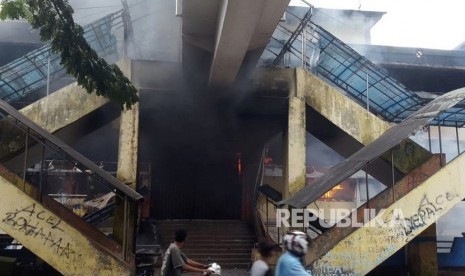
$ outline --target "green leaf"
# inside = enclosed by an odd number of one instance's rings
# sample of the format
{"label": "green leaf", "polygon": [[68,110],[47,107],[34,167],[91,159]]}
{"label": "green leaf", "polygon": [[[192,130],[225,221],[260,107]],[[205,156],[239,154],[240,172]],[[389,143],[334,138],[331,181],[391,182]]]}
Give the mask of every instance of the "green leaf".
{"label": "green leaf", "polygon": [[94,93],[106,97],[111,101],[119,105],[122,109],[126,108],[128,109],[139,100],[136,89],[129,80],[116,65],[110,65],[92,49],[83,36],[84,32],[81,26],[75,23],[72,16],[73,10],[67,0],[1,0],[2,8],[0,12],[0,19],[17,19],[24,18],[28,20],[34,28],[39,29],[42,40],[50,40],[52,53],[60,53],[61,59],[61,63],[65,68],[67,72],[75,77],[78,83],[89,93]]}
{"label": "green leaf", "polygon": [[0,20],[10,19],[14,20],[21,19],[26,19],[28,15],[28,8],[25,2],[27,1],[23,0],[15,0],[17,1],[1,0]]}

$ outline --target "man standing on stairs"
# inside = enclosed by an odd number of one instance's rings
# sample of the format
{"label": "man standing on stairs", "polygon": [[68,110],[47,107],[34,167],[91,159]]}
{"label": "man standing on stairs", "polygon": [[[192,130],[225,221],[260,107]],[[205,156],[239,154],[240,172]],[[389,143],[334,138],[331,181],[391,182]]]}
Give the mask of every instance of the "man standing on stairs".
{"label": "man standing on stairs", "polygon": [[282,255],[279,259],[276,267],[275,276],[313,276],[310,272],[305,270],[302,260],[306,253],[308,248],[309,238],[307,234],[303,232],[294,230],[287,233],[284,237],[284,246],[287,252]]}
{"label": "man standing on stairs", "polygon": [[200,263],[194,261],[188,258],[181,250],[185,243],[187,236],[187,232],[184,230],[177,230],[175,234],[175,241],[171,243],[164,255],[162,266],[161,270],[162,276],[180,276],[184,272],[197,272],[202,273],[205,275],[211,275],[212,271],[208,269],[208,265],[204,265]]}

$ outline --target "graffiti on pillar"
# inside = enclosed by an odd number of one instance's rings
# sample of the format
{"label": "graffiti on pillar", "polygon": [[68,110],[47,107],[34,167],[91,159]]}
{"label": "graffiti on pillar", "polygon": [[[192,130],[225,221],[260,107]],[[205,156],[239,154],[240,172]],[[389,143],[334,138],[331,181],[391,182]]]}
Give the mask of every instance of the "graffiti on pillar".
{"label": "graffiti on pillar", "polygon": [[37,207],[35,202],[31,204],[5,213],[1,222],[7,225],[14,230],[25,235],[25,236],[40,240],[45,247],[48,247],[61,257],[70,258],[76,254],[71,244],[63,239],[64,231],[62,228],[62,220],[54,215]]}

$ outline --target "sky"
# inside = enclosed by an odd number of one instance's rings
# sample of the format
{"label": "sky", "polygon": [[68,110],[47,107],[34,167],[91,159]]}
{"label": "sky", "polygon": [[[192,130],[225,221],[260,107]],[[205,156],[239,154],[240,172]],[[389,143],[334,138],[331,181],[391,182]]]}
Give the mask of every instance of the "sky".
{"label": "sky", "polygon": [[[461,0],[305,0],[316,7],[325,8],[362,10],[387,12],[377,24],[373,27],[371,35],[372,39],[372,44],[396,46],[428,48],[450,50],[454,48],[465,41],[465,1]],[[291,4],[298,5],[304,5],[301,0],[291,0]]]}

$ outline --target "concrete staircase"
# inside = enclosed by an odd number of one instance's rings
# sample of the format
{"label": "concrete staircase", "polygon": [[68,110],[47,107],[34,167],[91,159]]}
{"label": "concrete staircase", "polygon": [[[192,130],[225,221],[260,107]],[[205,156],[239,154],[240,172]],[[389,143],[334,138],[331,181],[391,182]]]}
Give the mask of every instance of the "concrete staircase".
{"label": "concrete staircase", "polygon": [[[7,234],[59,272],[65,275],[126,275],[132,275],[134,270],[134,251],[128,246],[126,241],[120,242],[113,240],[75,214],[69,209],[44,192],[41,180],[33,177],[26,179],[27,165],[17,170],[13,170],[4,164],[9,162],[0,162],[0,217],[0,232]],[[100,183],[108,189],[114,190],[119,198],[123,197],[124,202],[131,210],[136,210],[138,202],[142,197],[95,164],[49,133],[41,128],[8,104],[0,100],[0,116],[1,120],[0,131],[7,131],[16,127],[17,140],[21,142],[23,137],[25,141],[21,143],[25,148],[26,155],[32,144],[28,140],[39,141],[43,148],[43,156],[45,156],[45,148],[49,149],[48,154],[64,157],[64,162],[70,162],[81,172],[85,172],[87,177],[96,178],[96,183]],[[36,171],[42,175],[46,173],[47,167],[43,166]],[[54,185],[64,185],[65,181],[59,181]],[[114,215],[126,215],[121,212]],[[128,221],[121,222],[129,225]],[[126,235],[131,234],[126,230]]]}
{"label": "concrete staircase", "polygon": [[188,233],[187,241],[183,251],[190,259],[203,263],[217,262],[223,268],[249,268],[251,261],[251,250],[256,240],[256,236],[245,222],[238,220],[161,220],[156,222],[157,231],[162,241],[164,251],[174,239],[174,234],[177,229],[185,229]]}
{"label": "concrete staircase", "polygon": [[[315,241],[315,247],[327,243],[330,248],[315,260],[311,260],[307,255],[307,261],[312,262],[312,270],[315,275],[328,275],[325,273],[339,271],[331,275],[365,275],[384,261],[402,247],[410,242],[465,198],[465,190],[463,184],[463,166],[465,166],[465,155],[463,154],[430,176],[424,175],[425,180],[421,179],[419,185],[414,187],[409,192],[408,181],[397,184],[394,197],[396,201],[372,218],[371,223],[355,229],[333,228]],[[424,164],[424,168],[420,168],[419,173],[423,172],[430,173],[434,171],[434,164]],[[387,196],[380,194],[380,200],[375,200],[376,206],[370,207],[378,209],[381,202],[386,202]],[[433,163],[439,164],[433,158]],[[401,216],[395,213],[401,211]],[[323,248],[319,252],[327,250]],[[384,227],[380,222],[385,223]]]}

